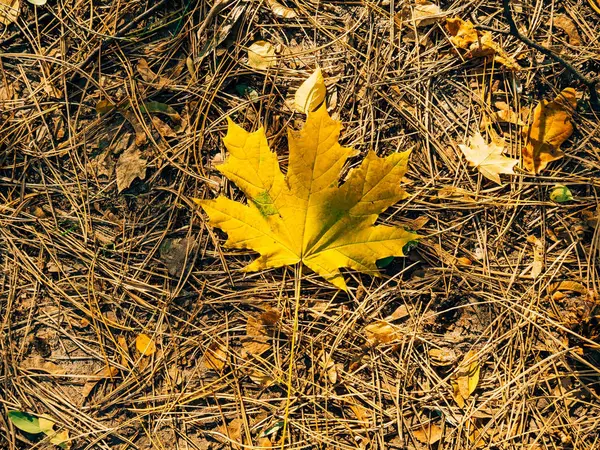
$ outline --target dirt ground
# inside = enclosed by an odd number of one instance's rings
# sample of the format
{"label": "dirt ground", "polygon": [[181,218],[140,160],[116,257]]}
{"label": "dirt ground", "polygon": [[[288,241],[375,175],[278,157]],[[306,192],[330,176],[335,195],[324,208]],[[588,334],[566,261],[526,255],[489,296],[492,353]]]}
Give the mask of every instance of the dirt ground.
{"label": "dirt ground", "polygon": [[[228,448],[361,449],[600,449],[599,207],[600,118],[581,79],[561,63],[511,35],[501,1],[433,1],[442,11],[428,23],[415,23],[413,12],[424,2],[291,0],[281,5],[266,0],[102,0],[56,1],[38,7],[21,0],[18,19],[0,30],[0,450],[57,448],[46,435],[22,433],[8,418],[9,410],[48,416],[69,435],[62,448],[191,450]],[[402,258],[394,258],[378,279],[346,270],[347,294],[312,272],[292,267],[249,273],[240,272],[257,254],[222,247],[227,235],[212,227],[192,199],[225,196],[244,202],[243,194],[214,168],[226,155],[222,141],[229,116],[249,131],[263,126],[283,168],[287,167],[287,128],[300,129],[306,116],[290,108],[290,98],[318,65],[326,78],[328,111],[343,124],[341,144],[359,149],[354,165],[371,149],[382,155],[413,149],[403,185],[410,195],[380,216],[381,223],[417,230],[424,237]],[[471,168],[457,146],[478,130],[504,138],[509,156],[521,158],[523,130],[540,100],[551,100],[567,86],[578,89],[573,135],[561,146],[566,155],[535,176],[519,168],[498,185]],[[600,78],[600,4],[595,0],[514,0],[508,3],[520,32],[560,57],[586,79]],[[489,28],[496,44],[521,67],[513,70],[488,57],[473,57],[452,45],[445,20],[455,16]],[[259,39],[275,45],[276,64],[264,71],[247,65],[248,46]],[[548,197],[557,184],[569,187],[574,200],[559,204]],[[149,336],[156,351],[139,352],[139,335]],[[468,385],[467,399],[455,393],[461,383]],[[556,22],[568,18],[578,35]],[[296,17],[282,17],[282,7],[292,8]]]}

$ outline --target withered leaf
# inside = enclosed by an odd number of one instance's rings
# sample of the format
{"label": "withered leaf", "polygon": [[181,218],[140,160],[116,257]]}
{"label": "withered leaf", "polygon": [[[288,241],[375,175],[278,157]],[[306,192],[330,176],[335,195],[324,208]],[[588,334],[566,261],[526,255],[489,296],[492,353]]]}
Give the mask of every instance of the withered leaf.
{"label": "withered leaf", "polygon": [[559,147],[573,134],[572,116],[577,104],[577,91],[572,88],[566,88],[551,102],[543,100],[536,106],[533,112],[533,119],[532,124],[524,128],[523,133],[528,141],[522,152],[524,167],[532,173],[537,174],[541,171],[551,162],[562,158],[564,154]]}

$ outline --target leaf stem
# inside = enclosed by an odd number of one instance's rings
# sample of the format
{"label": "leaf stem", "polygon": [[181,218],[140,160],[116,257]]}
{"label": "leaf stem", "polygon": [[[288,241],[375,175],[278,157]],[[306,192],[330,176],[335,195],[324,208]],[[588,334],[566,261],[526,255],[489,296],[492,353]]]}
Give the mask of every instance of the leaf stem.
{"label": "leaf stem", "polygon": [[582,83],[585,85],[589,92],[590,98],[590,104],[595,111],[600,111],[600,99],[596,87],[598,83],[599,79],[589,79],[583,75],[570,63],[549,49],[535,42],[526,36],[521,34],[513,17],[510,5],[510,0],[503,0],[503,14],[509,25],[509,34],[515,37],[530,47],[534,48],[563,66],[569,72]]}
{"label": "leaf stem", "polygon": [[298,320],[300,300],[301,296],[302,262],[299,262],[296,266],[295,270],[294,287],[294,299],[295,303],[294,307],[293,328],[291,339],[291,344],[289,360],[289,364],[287,386],[287,398],[284,416],[284,421],[281,442],[281,449],[283,450],[285,446],[286,435],[288,426],[288,421],[291,399],[294,361],[295,357],[296,341],[298,330]]}

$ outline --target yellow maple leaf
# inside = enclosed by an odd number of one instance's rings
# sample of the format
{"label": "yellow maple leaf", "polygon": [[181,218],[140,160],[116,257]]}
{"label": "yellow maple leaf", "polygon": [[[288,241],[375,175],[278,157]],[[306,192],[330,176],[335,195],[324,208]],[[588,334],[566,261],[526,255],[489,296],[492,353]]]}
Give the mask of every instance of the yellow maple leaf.
{"label": "yellow maple leaf", "polygon": [[253,249],[262,255],[244,268],[247,272],[302,263],[341,289],[348,289],[339,268],[349,268],[375,276],[380,275],[375,261],[390,256],[403,256],[403,247],[409,242],[420,237],[401,228],[374,224],[380,213],[408,195],[398,184],[406,171],[410,151],[393,154],[381,159],[371,150],[358,168],[351,170],[345,182],[339,186],[340,173],[348,158],[356,154],[355,150],[341,146],[338,142],[341,124],[330,117],[324,105],[314,112],[309,112],[305,126],[301,131],[289,131],[289,163],[286,177],[281,172],[276,154],[269,149],[264,129],[249,133],[230,120],[224,143],[229,151],[229,158],[217,169],[244,191],[248,201],[247,206],[222,196],[212,200],[195,200],[209,216],[212,225],[228,233],[227,248]]}
{"label": "yellow maple leaf", "polygon": [[477,30],[472,22],[463,20],[459,18],[448,18],[446,21],[446,28],[450,35],[450,41],[455,47],[468,51],[463,56],[468,59],[481,57],[492,56],[496,62],[503,65],[507,68],[513,70],[518,70],[522,67],[511,57],[507,53],[504,49],[494,41],[491,32],[487,31],[483,32]]}
{"label": "yellow maple leaf", "polygon": [[564,154],[559,147],[573,134],[573,126],[571,122],[571,118],[577,103],[577,91],[572,88],[566,88],[551,102],[543,100],[536,106],[533,112],[533,120],[530,126],[524,128],[523,133],[527,139],[527,143],[522,151],[524,168],[536,175],[551,162],[562,158]]}
{"label": "yellow maple leaf", "polygon": [[502,155],[504,145],[503,141],[494,142],[487,144],[481,134],[477,132],[470,138],[468,146],[460,144],[459,147],[468,161],[481,172],[483,176],[501,185],[500,174],[514,174],[514,166],[518,163],[518,159],[509,158]]}

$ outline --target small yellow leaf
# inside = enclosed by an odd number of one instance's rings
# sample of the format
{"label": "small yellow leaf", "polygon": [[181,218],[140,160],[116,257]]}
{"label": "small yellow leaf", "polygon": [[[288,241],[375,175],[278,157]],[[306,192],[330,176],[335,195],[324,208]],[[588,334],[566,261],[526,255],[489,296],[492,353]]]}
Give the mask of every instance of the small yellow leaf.
{"label": "small yellow leaf", "polygon": [[410,151],[379,157],[372,151],[368,153],[360,166],[351,170],[344,183],[340,186],[340,174],[348,158],[356,154],[354,149],[342,147],[338,142],[341,124],[332,120],[323,104],[317,111],[309,113],[303,130],[290,132],[288,140],[290,149],[287,177],[281,172],[277,155],[269,149],[264,128],[250,134],[230,121],[224,142],[229,152],[229,158],[216,168],[239,187],[246,194],[248,205],[242,204],[221,196],[214,200],[195,200],[209,216],[211,225],[220,228],[229,235],[225,246],[229,248],[252,249],[261,255],[243,270],[248,272],[296,264],[301,262],[339,288],[346,290],[347,286],[339,269],[345,267],[375,276],[379,275],[377,260],[390,256],[403,256],[404,245],[420,237],[402,228],[375,224],[378,214],[409,195],[400,187],[400,182],[406,171]]}
{"label": "small yellow leaf", "polygon": [[227,362],[227,348],[223,345],[218,342],[213,342],[208,348],[204,355],[203,360],[205,367],[217,371],[221,371],[225,366]]}
{"label": "small yellow leaf", "polygon": [[143,333],[137,336],[136,341],[136,347],[140,354],[146,356],[150,356],[155,353],[156,349],[156,345],[153,339],[149,336]]}
{"label": "small yellow leaf", "polygon": [[248,376],[254,383],[264,388],[271,386],[275,383],[275,380],[269,375],[257,369],[252,369]]}
{"label": "small yellow leaf", "polygon": [[566,88],[551,102],[543,100],[536,106],[533,112],[533,120],[530,126],[524,128],[523,133],[527,139],[527,144],[522,150],[524,168],[532,173],[537,174],[541,171],[551,162],[562,158],[564,154],[559,147],[573,134],[573,127],[571,120],[574,110],[577,104],[577,91],[572,88]]}
{"label": "small yellow leaf", "polygon": [[465,401],[475,390],[479,382],[480,374],[480,365],[476,358],[476,353],[473,351],[469,351],[465,356],[458,368],[457,372],[452,377],[453,392],[455,400],[460,408],[464,407]]}
{"label": "small yellow leaf", "polygon": [[49,418],[45,416],[40,416],[38,419],[41,432],[42,432],[48,435],[53,433],[53,429],[55,424],[55,422]]}
{"label": "small yellow leaf", "polygon": [[237,418],[232,420],[229,424],[222,424],[218,429],[219,432],[225,436],[225,438],[218,437],[221,440],[231,445],[232,448],[237,449],[242,449],[242,432],[244,424],[242,419]]}
{"label": "small yellow leaf", "polygon": [[392,325],[385,321],[380,320],[366,326],[364,330],[365,332],[367,342],[371,345],[374,346],[381,344],[385,344],[396,340],[399,336],[398,330]]}
{"label": "small yellow leaf", "polygon": [[291,8],[285,6],[275,0],[267,0],[267,3],[271,9],[271,10],[275,16],[288,19],[297,17],[297,14],[295,10]]}
{"label": "small yellow leaf", "polygon": [[433,444],[437,442],[442,438],[443,434],[442,428],[435,424],[428,424],[418,429],[413,431],[414,438],[420,442],[426,444]]}
{"label": "small yellow leaf", "polygon": [[262,41],[257,41],[250,45],[248,49],[248,65],[254,69],[265,70],[276,64],[275,47],[269,42],[260,40]]}
{"label": "small yellow leaf", "polygon": [[500,174],[514,174],[514,166],[518,163],[518,159],[509,158],[502,155],[504,148],[504,142],[500,141],[487,144],[481,134],[477,131],[470,139],[468,146],[460,144],[459,146],[465,157],[472,165],[478,169],[483,176],[501,185]]}
{"label": "small yellow leaf", "polygon": [[61,448],[66,449],[70,448],[69,435],[69,431],[66,429],[65,429],[53,434],[50,438],[50,442],[55,445],[58,446],[63,447]]}
{"label": "small yellow leaf", "polygon": [[16,21],[18,17],[20,8],[20,0],[0,0],[0,24],[8,25]]}
{"label": "small yellow leaf", "polygon": [[319,107],[325,99],[326,93],[326,88],[323,76],[320,68],[317,68],[313,74],[308,79],[304,81],[295,94],[295,99],[294,103],[295,109],[306,114],[313,111]]}

